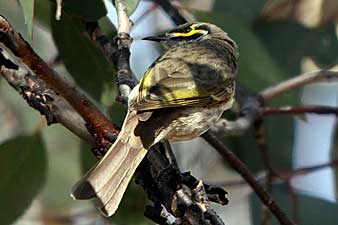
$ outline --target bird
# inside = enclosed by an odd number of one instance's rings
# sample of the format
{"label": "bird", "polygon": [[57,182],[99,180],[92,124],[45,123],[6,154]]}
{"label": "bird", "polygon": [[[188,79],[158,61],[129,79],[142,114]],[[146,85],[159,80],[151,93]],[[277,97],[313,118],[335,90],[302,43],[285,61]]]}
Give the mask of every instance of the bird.
{"label": "bird", "polygon": [[107,217],[112,216],[116,211],[135,171],[151,147],[162,140],[166,140],[174,142],[188,140],[198,137],[205,132],[220,118],[224,111],[230,109],[234,103],[235,83],[239,53],[237,44],[220,28],[213,24],[202,22],[197,22],[180,25],[160,35],[147,37],[142,40],[159,42],[166,47],[166,51],[150,66],[141,79],[138,85],[133,88],[128,98],[128,109],[120,132],[116,140],[99,163],[86,173],[73,187],[71,195],[74,199],[86,199],[97,198],[98,207],[102,214]]}

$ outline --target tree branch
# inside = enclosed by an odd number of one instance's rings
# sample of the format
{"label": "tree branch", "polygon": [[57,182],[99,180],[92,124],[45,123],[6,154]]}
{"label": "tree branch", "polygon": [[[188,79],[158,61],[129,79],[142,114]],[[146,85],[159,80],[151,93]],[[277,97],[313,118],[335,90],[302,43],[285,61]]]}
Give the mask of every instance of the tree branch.
{"label": "tree branch", "polygon": [[[33,75],[23,68],[18,66],[10,61],[10,60],[5,58],[3,54],[0,51],[0,73],[13,88],[17,90],[22,97],[26,100],[29,105],[39,111],[46,119],[48,125],[50,125],[57,122],[63,125],[75,134],[91,144],[94,144],[94,140],[89,133],[87,129],[84,125],[85,123],[83,119],[73,108],[69,103],[49,89],[43,81],[38,77]],[[12,66],[8,66],[10,62]]]}
{"label": "tree branch", "polygon": [[[281,182],[281,181],[286,182],[290,181],[293,178],[298,176],[302,176],[327,168],[336,168],[338,165],[338,158],[336,158],[331,161],[326,163],[325,163],[317,165],[299,168],[291,171],[277,171],[275,172],[279,175],[272,177],[273,183],[273,184],[277,184]],[[215,184],[214,185],[222,186],[227,187],[232,187],[237,186],[248,185],[246,184],[248,183],[243,180],[235,180],[231,181],[228,181]],[[265,175],[260,176],[255,178],[257,182],[262,183],[266,181],[266,179]]]}
{"label": "tree branch", "polygon": [[264,90],[260,92],[260,96],[265,100],[263,101],[268,101],[275,97],[276,97],[282,94],[301,87],[305,86],[305,85],[317,82],[330,81],[338,78],[338,71],[322,70],[318,71],[312,72],[302,74],[280,83],[272,87],[267,88]]}
{"label": "tree branch", "polygon": [[264,107],[263,110],[263,116],[283,115],[297,115],[306,113],[321,114],[333,114],[337,116],[338,116],[338,107],[324,106],[285,106],[283,107]]}
{"label": "tree branch", "polygon": [[202,137],[212,146],[217,150],[224,159],[228,162],[230,166],[242,176],[244,180],[248,183],[258,196],[261,200],[269,209],[274,215],[282,225],[294,225],[293,221],[290,221],[284,212],[280,208],[272,198],[256,180],[244,163],[239,160],[222,142],[218,140],[216,136],[209,131],[203,134]]}
{"label": "tree branch", "polygon": [[[270,192],[271,194],[273,176],[276,176],[276,173],[274,169],[272,164],[272,160],[270,156],[267,144],[264,135],[263,124],[263,120],[260,119],[255,122],[254,127],[254,134],[256,142],[257,147],[261,156],[265,169],[266,172],[265,177],[265,188],[269,194]],[[271,214],[268,208],[264,205],[262,205],[263,209],[263,214],[262,225],[269,225],[269,221],[271,216]]]}
{"label": "tree branch", "polygon": [[189,19],[185,18],[179,11],[170,1],[166,0],[153,0],[153,2],[154,2],[161,6],[163,9],[173,21],[174,23],[178,25],[183,24],[189,22]]}
{"label": "tree branch", "polygon": [[264,103],[262,98],[256,94],[252,94],[243,88],[237,86],[235,96],[236,101],[239,105],[239,113],[238,118],[234,121],[230,121],[223,118],[216,122],[214,126],[210,130],[214,133],[219,137],[228,136],[239,136],[245,134],[253,125],[257,119],[261,117],[262,113],[262,107]]}
{"label": "tree branch", "polygon": [[116,41],[117,45],[118,52],[117,56],[118,56],[116,67],[117,67],[117,81],[119,88],[120,96],[119,100],[126,104],[127,104],[129,94],[132,89],[138,82],[130,67],[130,47],[132,40],[130,36],[130,32],[132,27],[132,22],[127,14],[127,12],[125,0],[115,0],[115,4],[117,12],[118,20],[118,33]]}
{"label": "tree branch", "polygon": [[42,80],[58,95],[62,96],[75,110],[75,111],[79,113],[86,123],[87,128],[94,139],[97,148],[103,151],[109,147],[111,143],[107,137],[112,137],[118,133],[118,127],[112,124],[88,97],[77,87],[62,79],[60,75],[50,68],[47,63],[43,61],[31,47],[22,37],[19,33],[17,33],[3,16],[0,16],[0,40],[10,52],[26,65]]}
{"label": "tree branch", "polygon": [[[251,95],[240,87],[237,87],[236,94],[236,100],[240,106],[240,116],[234,121],[229,121],[225,119],[220,119],[211,130],[219,136],[237,136],[242,135],[248,131],[261,116],[266,116],[278,114],[301,114],[305,113],[328,114],[337,114],[336,108],[324,106],[313,106],[312,108],[309,106],[301,108],[285,107],[279,109],[275,108],[265,108],[263,107],[269,100],[282,94],[315,82],[326,82],[338,79],[338,71],[321,70],[321,71],[306,73],[294,77],[272,87],[267,88],[263,90],[257,95]],[[245,106],[241,105],[245,104]]]}

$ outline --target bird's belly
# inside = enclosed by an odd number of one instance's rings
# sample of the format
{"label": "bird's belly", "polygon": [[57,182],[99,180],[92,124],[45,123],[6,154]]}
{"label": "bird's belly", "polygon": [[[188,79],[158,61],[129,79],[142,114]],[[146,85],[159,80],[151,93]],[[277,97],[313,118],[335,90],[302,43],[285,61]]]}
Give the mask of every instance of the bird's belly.
{"label": "bird's belly", "polygon": [[166,139],[173,141],[179,141],[190,140],[194,138],[198,137],[209,129],[221,116],[225,109],[224,107],[219,107],[215,108],[191,108],[184,110],[180,116],[172,121],[169,128],[169,132],[166,136]]}

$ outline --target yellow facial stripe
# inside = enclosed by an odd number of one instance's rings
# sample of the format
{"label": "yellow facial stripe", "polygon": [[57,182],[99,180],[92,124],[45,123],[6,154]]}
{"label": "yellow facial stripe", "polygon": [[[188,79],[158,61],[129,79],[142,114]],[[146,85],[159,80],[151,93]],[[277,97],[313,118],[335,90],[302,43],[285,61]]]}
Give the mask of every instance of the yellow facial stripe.
{"label": "yellow facial stripe", "polygon": [[194,24],[190,26],[191,30],[190,32],[186,33],[178,33],[180,32],[172,33],[176,36],[181,37],[187,37],[191,36],[195,34],[202,34],[204,35],[208,33],[208,31],[200,29],[196,29],[197,24]]}

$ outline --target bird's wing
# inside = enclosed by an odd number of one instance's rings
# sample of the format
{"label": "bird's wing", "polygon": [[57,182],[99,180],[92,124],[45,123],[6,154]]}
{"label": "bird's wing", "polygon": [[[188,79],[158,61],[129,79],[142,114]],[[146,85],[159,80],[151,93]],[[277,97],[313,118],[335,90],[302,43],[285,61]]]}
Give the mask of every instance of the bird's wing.
{"label": "bird's wing", "polygon": [[[214,103],[225,102],[233,97],[234,82],[232,78],[225,80],[221,80],[219,74],[220,71],[216,71],[205,65],[200,71],[196,71],[196,65],[189,65],[180,60],[175,60],[175,63],[171,58],[171,65],[165,64],[163,62],[150,67],[141,80],[137,99],[131,106],[134,110],[143,111],[164,108],[189,106],[200,107]],[[192,75],[195,73],[199,73],[203,75],[197,77]],[[222,82],[221,84],[216,82]]]}

